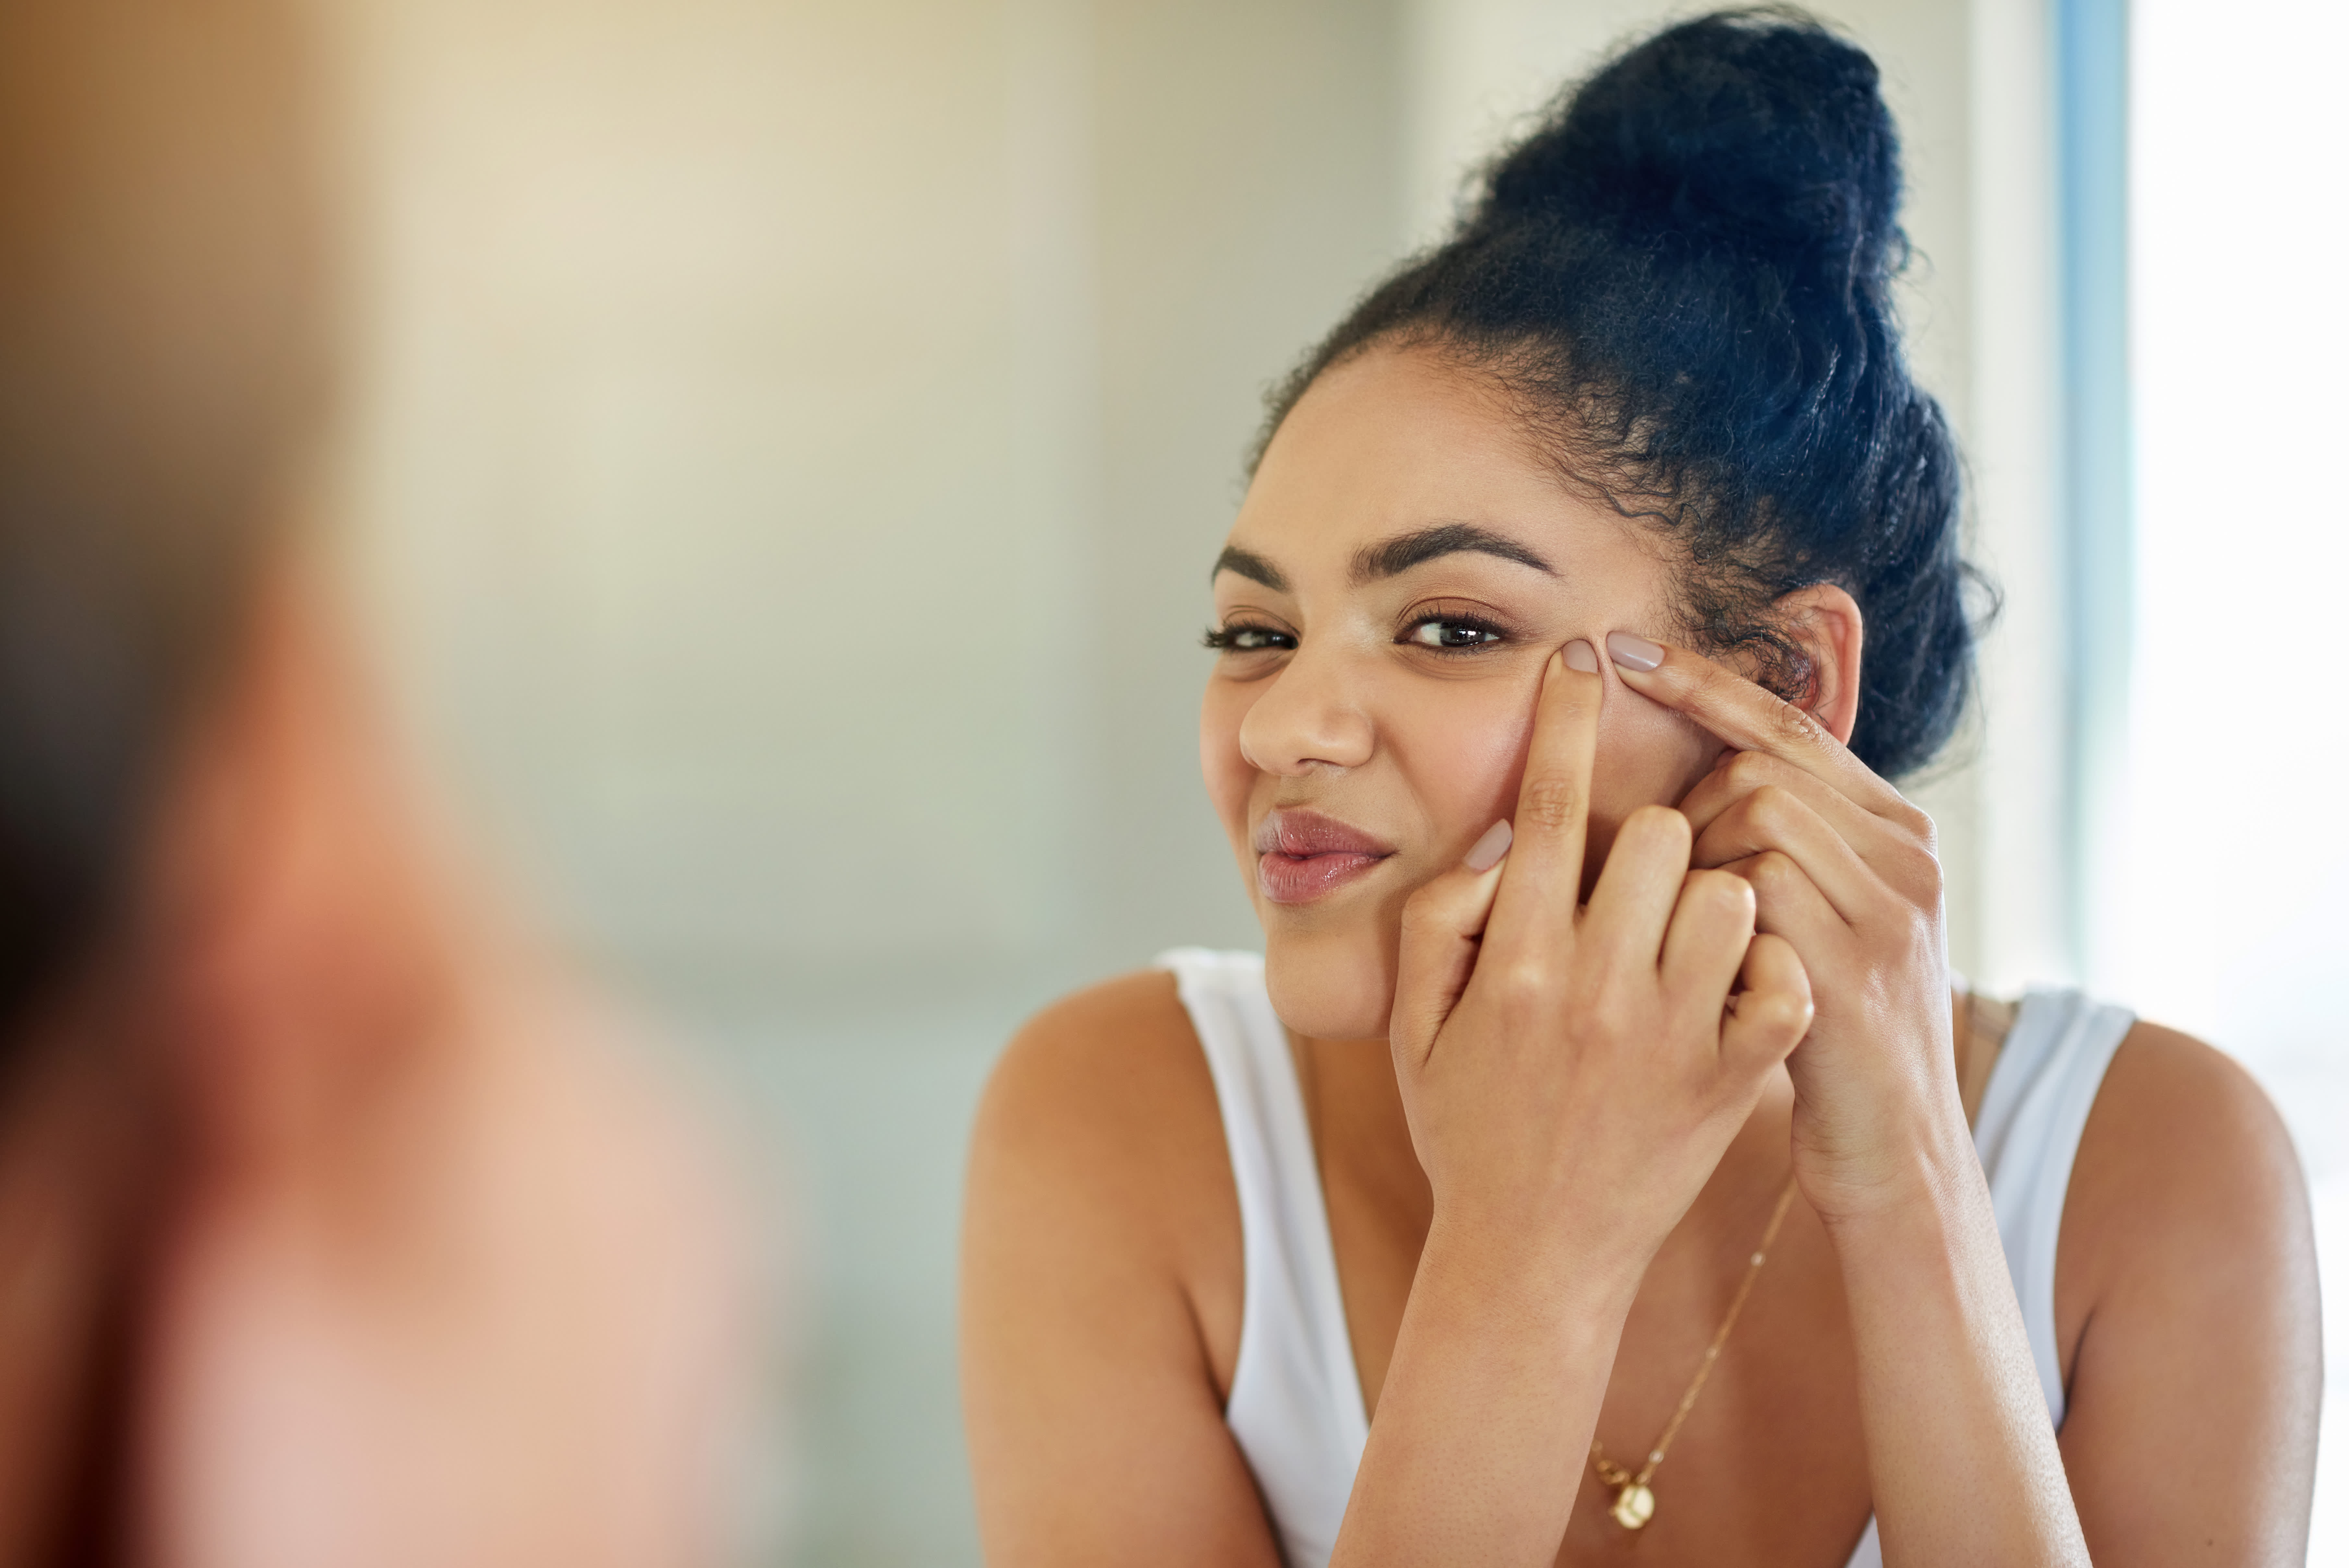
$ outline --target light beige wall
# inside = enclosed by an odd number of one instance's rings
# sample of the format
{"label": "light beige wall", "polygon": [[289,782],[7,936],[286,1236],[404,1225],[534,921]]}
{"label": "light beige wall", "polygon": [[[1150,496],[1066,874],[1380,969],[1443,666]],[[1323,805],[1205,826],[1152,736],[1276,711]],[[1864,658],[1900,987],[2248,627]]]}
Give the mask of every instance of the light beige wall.
{"label": "light beige wall", "polygon": [[1194,725],[1206,568],[1227,520],[1260,389],[1395,250],[1393,26],[1385,7],[1355,3],[1081,5],[1077,0],[335,0],[356,88],[365,257],[363,382],[350,492],[356,568],[405,695],[481,811],[585,943],[682,983],[770,993],[913,983],[946,993],[1009,973],[1064,976],[1136,964],[1178,940],[1245,941],[1250,923],[1195,784]]}
{"label": "light beige wall", "polygon": [[353,483],[359,571],[405,691],[495,826],[585,940],[634,961],[789,987],[874,966],[940,973],[1022,960],[1069,937],[1078,852],[1063,827],[1081,805],[1074,706],[1083,670],[1067,633],[1085,615],[1087,499],[1071,481],[1088,351],[1081,286],[1091,234],[1053,117],[1084,83],[1057,61],[1050,21],[1015,1],[891,0],[891,5],[347,0],[368,204],[363,394]]}

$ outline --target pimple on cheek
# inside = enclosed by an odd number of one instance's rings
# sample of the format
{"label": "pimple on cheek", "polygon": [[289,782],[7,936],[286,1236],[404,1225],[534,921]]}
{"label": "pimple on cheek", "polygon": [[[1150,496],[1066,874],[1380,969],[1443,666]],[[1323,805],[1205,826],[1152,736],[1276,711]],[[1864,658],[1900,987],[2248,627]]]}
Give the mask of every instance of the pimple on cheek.
{"label": "pimple on cheek", "polygon": [[1611,689],[1599,727],[1594,783],[1594,809],[1609,811],[1618,819],[1644,804],[1676,804],[1709,769],[1723,747],[1721,742],[1686,717],[1618,684]]}

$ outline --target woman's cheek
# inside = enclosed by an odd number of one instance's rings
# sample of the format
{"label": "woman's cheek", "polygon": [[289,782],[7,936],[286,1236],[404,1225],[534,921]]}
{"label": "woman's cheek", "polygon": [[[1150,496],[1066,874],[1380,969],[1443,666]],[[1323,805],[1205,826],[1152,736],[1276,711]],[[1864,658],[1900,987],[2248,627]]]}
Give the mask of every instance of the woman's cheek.
{"label": "woman's cheek", "polygon": [[1601,719],[1593,777],[1589,861],[1603,864],[1604,851],[1625,819],[1642,805],[1675,805],[1705,773],[1724,748],[1720,742],[1682,716],[1615,683]]}
{"label": "woman's cheek", "polygon": [[1390,724],[1388,739],[1436,836],[1431,876],[1456,862],[1495,821],[1514,815],[1532,732],[1533,703],[1522,691],[1495,681],[1490,688],[1441,687],[1418,704],[1409,724]]}

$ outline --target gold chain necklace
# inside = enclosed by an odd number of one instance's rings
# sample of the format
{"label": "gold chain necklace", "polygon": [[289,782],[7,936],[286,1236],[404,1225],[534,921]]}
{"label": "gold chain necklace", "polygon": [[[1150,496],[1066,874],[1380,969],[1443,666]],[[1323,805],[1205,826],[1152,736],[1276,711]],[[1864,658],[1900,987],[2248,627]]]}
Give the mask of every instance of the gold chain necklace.
{"label": "gold chain necklace", "polygon": [[1693,1406],[1743,1309],[1779,1231],[1795,1191],[1795,1182],[1791,1176],[1779,1196],[1759,1246],[1754,1252],[1724,1316],[1668,1424],[1645,1458],[1646,1462],[1636,1474],[1609,1460],[1595,1437],[1590,1450],[1591,1464],[1602,1481],[1615,1492],[1609,1513],[1625,1529],[1637,1532],[1652,1519],[1656,1504],[1650,1482]]}

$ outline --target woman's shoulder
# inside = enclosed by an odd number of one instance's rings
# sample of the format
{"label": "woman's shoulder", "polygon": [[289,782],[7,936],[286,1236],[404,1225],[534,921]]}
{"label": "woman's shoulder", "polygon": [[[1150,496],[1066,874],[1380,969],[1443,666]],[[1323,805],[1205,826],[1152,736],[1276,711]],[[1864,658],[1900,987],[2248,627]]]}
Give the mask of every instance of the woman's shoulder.
{"label": "woman's shoulder", "polygon": [[1116,977],[1062,997],[1031,1017],[1015,1033],[991,1075],[986,1099],[997,1115],[1056,1123],[1073,1115],[1088,1121],[1123,1112],[1145,1116],[1171,1094],[1179,1103],[1204,1085],[1211,1107],[1214,1095],[1199,1044],[1172,972],[1154,969]]}
{"label": "woman's shoulder", "polygon": [[2301,1185],[2299,1165],[2286,1127],[2271,1101],[2248,1071],[2231,1056],[2188,1033],[2140,1020],[2131,1026],[2114,1056],[2083,1135],[2082,1157],[2129,1167],[2166,1186],[2208,1187],[2214,1179],[2238,1189],[2244,1183]]}
{"label": "woman's shoulder", "polygon": [[2082,1134],[2065,1208],[2066,1251],[2075,1233],[2088,1243],[2083,1262],[2108,1283],[2145,1265],[2207,1264],[2294,1249],[2308,1226],[2305,1185],[2290,1134],[2272,1103],[2248,1071],[2226,1054],[2190,1034],[2153,1023],[2133,1023],[2113,1058]]}
{"label": "woman's shoulder", "polygon": [[[1181,1331],[1166,1342],[1208,1351],[1210,1373],[1227,1380],[1241,1292],[1241,1239],[1237,1199],[1213,1080],[1173,973],[1153,971],[1119,977],[1066,997],[1039,1013],[1016,1033],[990,1076],[973,1132],[965,1250],[967,1277],[988,1282],[1034,1310],[1040,1298],[1071,1292],[1087,1303],[1119,1302],[1122,1323],[1154,1300],[1179,1300]],[[1069,1321],[1092,1322],[1090,1306]]]}
{"label": "woman's shoulder", "polygon": [[2064,1210],[2055,1283],[2057,1326],[2066,1358],[2065,1462],[2091,1539],[2143,1539],[2143,1478],[2197,1442],[2209,1451],[2260,1455],[2231,1492],[2288,1538],[2306,1517],[2306,1477],[2313,1467],[2322,1356],[2316,1261],[2307,1192],[2291,1139],[2274,1106],[2243,1067],[2220,1051],[2180,1031],[2142,1022],[2132,1026],[2112,1060],[2085,1127]]}
{"label": "woman's shoulder", "polygon": [[1167,1178],[1196,1178],[1205,1167],[1227,1167],[1214,1083],[1173,972],[1154,969],[1120,976],[1063,997],[1032,1017],[1014,1034],[989,1077],[974,1137],[978,1153],[1081,1179],[1112,1202],[1128,1185],[1152,1189]]}

